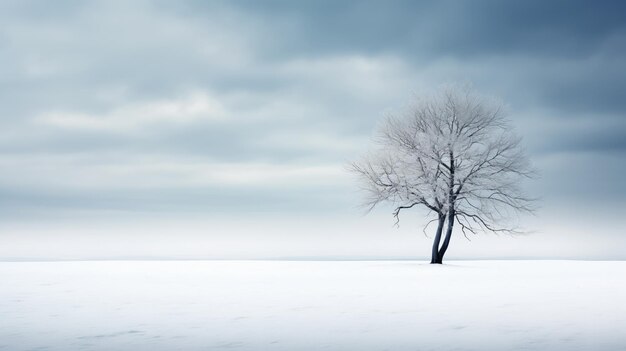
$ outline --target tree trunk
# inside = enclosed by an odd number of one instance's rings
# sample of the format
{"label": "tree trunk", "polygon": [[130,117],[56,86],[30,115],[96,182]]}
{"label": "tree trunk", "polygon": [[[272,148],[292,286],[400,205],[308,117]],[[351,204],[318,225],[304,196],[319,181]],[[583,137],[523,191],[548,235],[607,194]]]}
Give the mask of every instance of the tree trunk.
{"label": "tree trunk", "polygon": [[453,229],[454,222],[455,218],[455,212],[456,211],[452,210],[448,213],[446,234],[442,245],[440,250],[439,251],[437,256],[439,261],[437,263],[441,264],[443,260],[443,258],[447,250],[450,240]]}
{"label": "tree trunk", "polygon": [[449,184],[447,222],[447,226],[446,235],[440,250],[438,251],[437,256],[438,261],[437,263],[442,264],[443,258],[447,250],[450,240],[453,228],[455,216],[455,202],[456,198],[454,193],[455,177],[455,165],[454,154],[451,148],[449,152],[450,162],[449,167],[450,173]]}
{"label": "tree trunk", "polygon": [[440,258],[439,257],[439,247],[445,218],[444,214],[439,213],[441,214],[437,215],[439,216],[438,221],[438,225],[436,233],[433,244],[432,251],[431,260],[431,264],[440,264],[441,262]]}

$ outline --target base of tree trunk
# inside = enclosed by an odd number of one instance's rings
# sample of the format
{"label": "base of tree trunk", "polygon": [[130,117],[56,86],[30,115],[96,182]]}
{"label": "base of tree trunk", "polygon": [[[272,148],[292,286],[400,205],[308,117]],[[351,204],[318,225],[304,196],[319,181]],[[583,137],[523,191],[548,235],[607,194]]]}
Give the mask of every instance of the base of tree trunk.
{"label": "base of tree trunk", "polygon": [[431,260],[430,264],[442,264],[443,259],[440,257],[434,257],[436,258],[431,258]]}

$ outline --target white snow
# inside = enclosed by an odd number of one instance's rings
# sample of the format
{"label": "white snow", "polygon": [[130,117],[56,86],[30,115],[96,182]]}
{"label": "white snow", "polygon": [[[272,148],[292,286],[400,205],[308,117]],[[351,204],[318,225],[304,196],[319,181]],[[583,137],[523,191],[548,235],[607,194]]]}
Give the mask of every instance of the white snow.
{"label": "white snow", "polygon": [[371,350],[626,350],[626,261],[475,261],[453,262],[440,266],[407,261],[82,261],[78,262],[0,262],[0,350]]}

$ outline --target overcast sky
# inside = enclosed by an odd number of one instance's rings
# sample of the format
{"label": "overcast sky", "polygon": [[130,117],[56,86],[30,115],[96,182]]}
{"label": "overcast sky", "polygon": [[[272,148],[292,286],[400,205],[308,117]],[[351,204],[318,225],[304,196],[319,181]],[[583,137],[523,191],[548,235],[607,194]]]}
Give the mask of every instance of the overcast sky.
{"label": "overcast sky", "polygon": [[527,186],[532,195],[542,197],[540,212],[526,223],[536,233],[526,238],[479,239],[471,244],[459,237],[450,245],[458,257],[577,257],[581,258],[626,257],[626,227],[620,218],[626,213],[626,53],[626,5],[619,1],[138,1],[2,1],[0,5],[0,257],[68,257],[71,246],[75,257],[203,256],[427,256],[429,241],[421,232],[424,216],[417,212],[396,230],[388,209],[382,208],[365,217],[359,205],[362,196],[345,165],[370,147],[372,133],[384,114],[408,103],[412,97],[451,82],[471,82],[478,91],[500,97],[509,105],[510,117],[542,177]]}

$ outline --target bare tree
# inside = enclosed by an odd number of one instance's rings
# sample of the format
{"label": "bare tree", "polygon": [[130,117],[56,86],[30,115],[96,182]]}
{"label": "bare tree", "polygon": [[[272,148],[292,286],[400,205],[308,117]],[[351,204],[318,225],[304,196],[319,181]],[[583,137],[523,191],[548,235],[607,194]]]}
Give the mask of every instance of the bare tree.
{"label": "bare tree", "polygon": [[445,88],[433,95],[419,99],[403,112],[389,116],[378,129],[377,149],[362,160],[352,164],[351,169],[359,176],[368,195],[366,204],[370,210],[382,202],[391,202],[395,208],[393,212],[397,225],[401,211],[412,208],[422,206],[433,216],[424,229],[434,222],[438,222],[432,248],[431,263],[441,263],[449,245],[455,222],[459,225],[465,237],[479,232],[518,233],[518,229],[509,222],[520,212],[532,212],[532,200],[522,193],[519,181],[534,174],[520,144],[520,138],[515,135],[505,118],[502,103],[494,99],[478,95],[470,88],[453,85]]}

